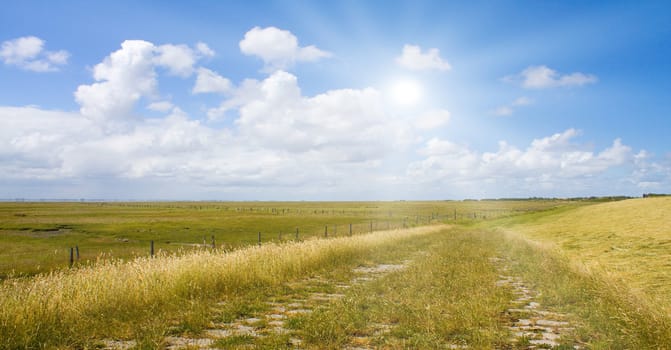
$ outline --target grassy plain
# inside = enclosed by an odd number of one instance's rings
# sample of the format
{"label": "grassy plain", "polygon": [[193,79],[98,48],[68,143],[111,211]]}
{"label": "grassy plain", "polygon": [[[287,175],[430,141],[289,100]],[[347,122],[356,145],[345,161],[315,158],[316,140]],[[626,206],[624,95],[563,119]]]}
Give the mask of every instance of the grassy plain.
{"label": "grassy plain", "polygon": [[156,251],[178,252],[209,245],[214,235],[216,247],[235,248],[257,243],[260,232],[263,242],[294,240],[297,227],[301,239],[316,236],[323,236],[326,225],[330,237],[348,235],[350,223],[354,234],[375,230],[423,225],[430,222],[454,220],[454,214],[460,220],[500,217],[564,205],[564,201],[452,201],[410,202],[398,201],[394,202],[130,202],[88,203],[10,202],[0,203],[0,278],[9,274],[34,274],[68,266],[70,247],[79,247],[81,265],[101,259],[117,258],[128,259],[149,254],[150,241],[154,240]]}
{"label": "grassy plain", "polygon": [[[576,346],[589,349],[671,349],[671,283],[667,264],[671,234],[667,220],[671,204],[667,197],[596,204],[583,202],[496,202],[287,203],[283,214],[278,203],[240,204],[227,210],[236,213],[226,217],[221,203],[147,204],[117,204],[121,207],[138,206],[123,215],[109,213],[86,223],[97,215],[77,213],[67,222],[68,209],[43,220],[42,224],[66,223],[80,229],[88,224],[104,226],[102,222],[122,222],[140,225],[153,213],[158,220],[145,225],[152,227],[162,222],[183,224],[188,218],[169,218],[167,205],[199,206],[188,211],[212,211],[201,218],[203,230],[223,217],[232,220],[248,211],[249,223],[275,215],[278,224],[294,218],[315,224],[313,238],[301,242],[277,241],[255,246],[255,235],[247,241],[239,240],[239,249],[197,249],[176,254],[164,250],[157,258],[109,259],[73,269],[62,269],[30,277],[8,278],[0,283],[0,349],[36,348],[45,349],[108,347],[107,339],[125,341],[136,349],[161,349],[181,339],[205,339],[211,348],[280,348],[337,349],[352,347],[375,348],[415,348],[528,349],[533,339],[516,336],[510,327],[521,320],[513,301],[520,296],[511,285],[501,284],[502,274],[514,276],[532,291],[533,301],[540,304],[543,312],[560,314],[567,325],[561,334],[554,334],[557,350]],[[360,220],[362,233],[372,218],[403,218],[396,222],[412,226],[411,217],[433,215],[432,224],[418,227],[320,239],[325,222]],[[381,277],[355,283],[358,269],[380,265],[404,266]],[[299,300],[310,312],[275,314]],[[21,230],[19,224],[36,226],[40,220],[31,223],[3,222],[4,231]],[[225,333],[239,321],[250,333]],[[282,318],[282,332],[273,331],[275,316]],[[465,215],[447,219],[455,208]],[[317,302],[314,296],[338,296]],[[35,212],[17,218],[42,217]],[[92,204],[71,204],[88,209]],[[187,209],[174,209],[186,217]]]}

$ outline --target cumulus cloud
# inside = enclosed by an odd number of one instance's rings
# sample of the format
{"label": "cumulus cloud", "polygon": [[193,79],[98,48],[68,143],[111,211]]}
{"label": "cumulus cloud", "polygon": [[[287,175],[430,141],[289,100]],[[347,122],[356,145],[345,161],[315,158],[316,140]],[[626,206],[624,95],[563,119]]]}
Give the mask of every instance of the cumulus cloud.
{"label": "cumulus cloud", "polygon": [[186,45],[176,45],[166,44],[154,48],[154,63],[159,66],[166,68],[170,74],[184,77],[188,77],[193,73],[194,65],[197,59],[197,51],[195,51]]}
{"label": "cumulus cloud", "polygon": [[71,147],[88,138],[102,137],[87,119],[83,118],[77,113],[58,111],[48,111],[33,107],[0,107],[0,179],[54,179],[67,176],[61,166],[63,158],[62,153],[67,147]]}
{"label": "cumulus cloud", "polygon": [[497,107],[493,112],[494,115],[501,116],[509,116],[513,114],[518,107],[527,106],[533,104],[534,101],[527,97],[523,96],[516,99],[509,104]]}
{"label": "cumulus cloud", "polygon": [[211,93],[217,93],[224,94],[230,92],[232,89],[232,83],[227,79],[221,76],[215,72],[211,70],[202,67],[198,69],[196,82],[192,90],[192,94]]}
{"label": "cumulus cloud", "polygon": [[574,129],[569,129],[564,132],[533,140],[527,148],[520,149],[503,141],[499,142],[498,150],[491,152],[480,152],[463,145],[437,138],[429,139],[418,152],[424,159],[408,164],[407,175],[412,178],[431,183],[454,183],[469,184],[475,188],[480,184],[503,182],[515,189],[521,189],[530,184],[535,184],[537,189],[542,186],[552,186],[556,191],[561,184],[570,183],[575,184],[597,178],[610,170],[626,165],[634,167],[634,155],[630,146],[624,145],[620,139],[615,139],[611,145],[599,152],[591,151],[588,146],[573,141],[580,133]]}
{"label": "cumulus cloud", "polygon": [[446,71],[451,69],[451,65],[447,61],[440,57],[440,51],[436,48],[430,48],[424,54],[419,46],[406,44],[403,48],[402,54],[396,58],[396,63],[402,67],[411,70],[421,71],[422,70],[433,70]]}
{"label": "cumulus cloud", "polygon": [[59,67],[66,64],[70,55],[67,51],[63,50],[55,51],[48,51],[44,49],[45,41],[37,37],[30,36],[13,39],[3,42],[0,51],[0,58],[5,64],[17,66],[23,69],[38,72],[46,72],[57,71]]}
{"label": "cumulus cloud", "polygon": [[333,54],[326,51],[321,50],[312,45],[303,47],[299,46],[297,37],[289,31],[270,26],[265,28],[255,27],[248,31],[239,43],[239,48],[244,55],[256,56],[262,59],[266,66],[266,70],[284,69],[298,62],[312,62],[329,57]]}
{"label": "cumulus cloud", "polygon": [[507,76],[502,80],[518,84],[527,89],[538,89],[558,87],[580,86],[588,84],[596,83],[598,79],[595,75],[576,72],[569,74],[561,74],[554,70],[543,65],[538,66],[531,66],[525,69],[519,74]]}
{"label": "cumulus cloud", "polygon": [[96,83],[89,85],[80,85],[75,92],[75,99],[80,105],[81,114],[97,122],[122,121],[131,118],[131,112],[136,103],[140,98],[154,94],[157,86],[156,75],[154,68],[155,46],[150,42],[139,40],[128,40],[121,43],[121,48],[111,54],[93,68],[93,76]]}
{"label": "cumulus cloud", "polygon": [[200,47],[195,50],[185,45],[177,45],[167,44],[157,46],[150,42],[141,40],[126,40],[121,44],[121,48],[113,52],[93,68],[93,77],[96,82],[88,85],[80,85],[74,93],[75,99],[81,106],[80,111],[82,115],[95,121],[109,129],[118,128],[125,123],[134,119],[133,110],[138,101],[143,98],[154,97],[158,94],[157,89],[158,84],[156,67],[166,68],[169,74],[181,77],[188,77],[195,71],[194,66],[203,55],[206,45],[200,42]]}
{"label": "cumulus cloud", "polygon": [[[0,111],[0,155],[14,161],[0,163],[0,173],[27,179],[107,179],[113,181],[160,179],[188,183],[191,188],[268,188],[323,193],[339,186],[356,186],[363,182],[374,181],[386,157],[395,154],[411,143],[412,124],[388,114],[380,92],[372,88],[331,90],[312,96],[303,96],[296,76],[284,71],[277,71],[262,80],[246,80],[227,99],[238,113],[230,127],[218,128],[201,123],[166,101],[156,101],[146,106],[151,110],[172,111],[169,116],[162,118],[142,118],[122,129],[101,130],[96,120],[74,112],[52,112],[26,107]],[[125,43],[94,70],[98,77],[116,81],[112,76],[119,75],[118,65],[126,69],[130,60],[143,67],[140,71],[148,74],[145,80],[152,81],[150,66],[153,62],[149,43]],[[14,120],[28,115],[17,124]],[[128,55],[137,59],[127,60]]]}
{"label": "cumulus cloud", "polygon": [[256,83],[249,82],[246,88],[246,99],[241,99],[238,107],[239,117],[236,121],[240,133],[252,142],[267,147],[293,153],[320,153],[327,159],[336,162],[353,162],[378,160],[384,155],[392,152],[407,139],[406,132],[407,125],[399,125],[400,120],[395,120],[386,113],[382,94],[373,88],[331,90],[312,97],[303,96],[299,87],[297,77],[284,71],[277,71],[264,80]]}

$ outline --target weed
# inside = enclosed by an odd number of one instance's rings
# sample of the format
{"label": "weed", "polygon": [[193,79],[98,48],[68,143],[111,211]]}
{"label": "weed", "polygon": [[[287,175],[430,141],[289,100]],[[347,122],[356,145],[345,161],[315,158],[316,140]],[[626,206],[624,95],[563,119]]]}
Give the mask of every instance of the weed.
{"label": "weed", "polygon": [[216,340],[213,345],[216,347],[220,347],[225,349],[229,349],[236,348],[247,345],[252,345],[255,341],[255,337],[248,335],[234,335],[227,337]]}

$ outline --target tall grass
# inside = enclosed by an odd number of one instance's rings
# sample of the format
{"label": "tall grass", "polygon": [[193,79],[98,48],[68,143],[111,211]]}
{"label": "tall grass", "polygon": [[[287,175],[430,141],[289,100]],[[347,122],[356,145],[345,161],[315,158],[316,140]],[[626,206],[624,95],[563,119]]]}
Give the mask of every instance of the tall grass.
{"label": "tall grass", "polygon": [[534,287],[540,294],[540,303],[570,314],[576,329],[576,341],[594,349],[671,349],[671,316],[663,305],[648,295],[632,288],[622,278],[594,265],[587,265],[574,258],[572,254],[559,249],[556,245],[532,241],[516,233],[508,231],[503,234],[506,239],[501,241],[500,247],[502,254],[512,261],[513,271],[528,281],[533,281]]}
{"label": "tall grass", "polygon": [[661,197],[629,200],[588,206],[551,215],[547,215],[536,220],[530,220],[518,217],[523,220],[519,225],[510,226],[512,230],[523,234],[530,239],[554,244],[572,258],[586,265],[608,273],[614,278],[621,279],[632,288],[651,296],[656,295],[664,296],[667,311],[671,311],[671,276],[669,269],[671,262],[671,197]]}
{"label": "tall grass", "polygon": [[445,226],[435,226],[324,240],[310,240],[298,243],[272,244],[251,247],[231,252],[204,250],[181,256],[159,256],[155,258],[138,258],[130,262],[103,261],[96,265],[67,271],[57,271],[27,279],[7,279],[0,284],[0,347],[6,349],[68,347],[84,348],[94,346],[98,340],[106,338],[137,339],[141,346],[152,347],[158,346],[171,325],[193,306],[223,300],[238,293],[265,287],[271,287],[314,270],[350,263],[354,257],[364,256],[373,249],[378,249],[436,231]]}
{"label": "tall grass", "polygon": [[[511,255],[523,261],[526,273],[533,279],[545,285],[545,299],[566,307],[585,321],[581,337],[595,348],[671,348],[671,274],[669,270],[671,258],[671,197],[628,200],[581,207],[573,209],[566,208],[541,215],[514,218],[502,222],[513,242],[519,242],[511,250]],[[544,264],[534,264],[528,257],[534,254],[544,256]],[[534,247],[536,253],[526,252],[520,247]]]}

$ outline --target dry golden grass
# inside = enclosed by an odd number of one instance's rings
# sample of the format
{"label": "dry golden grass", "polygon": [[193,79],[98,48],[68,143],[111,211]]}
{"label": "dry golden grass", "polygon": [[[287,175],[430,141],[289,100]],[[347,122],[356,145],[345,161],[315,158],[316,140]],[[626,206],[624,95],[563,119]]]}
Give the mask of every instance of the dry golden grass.
{"label": "dry golden grass", "polygon": [[616,279],[621,279],[635,291],[639,291],[651,295],[661,295],[671,306],[671,259],[671,197],[661,197],[629,200],[588,206],[557,215],[552,215],[533,222],[528,222],[513,228],[531,239],[555,243],[566,255],[582,262],[590,269],[601,269]]}
{"label": "dry golden grass", "polygon": [[171,320],[177,317],[188,305],[201,304],[211,300],[225,300],[226,296],[258,288],[266,288],[317,269],[348,263],[352,257],[364,255],[371,250],[444,229],[444,224],[404,230],[378,232],[371,234],[327,240],[314,239],[299,243],[271,244],[251,247],[231,252],[205,250],[181,256],[160,256],[156,258],[139,258],[129,262],[102,262],[94,266],[67,271],[60,271],[27,279],[7,279],[0,284],[0,348],[90,347],[97,340],[110,337],[138,339],[141,344],[144,338],[151,340],[161,339]]}

